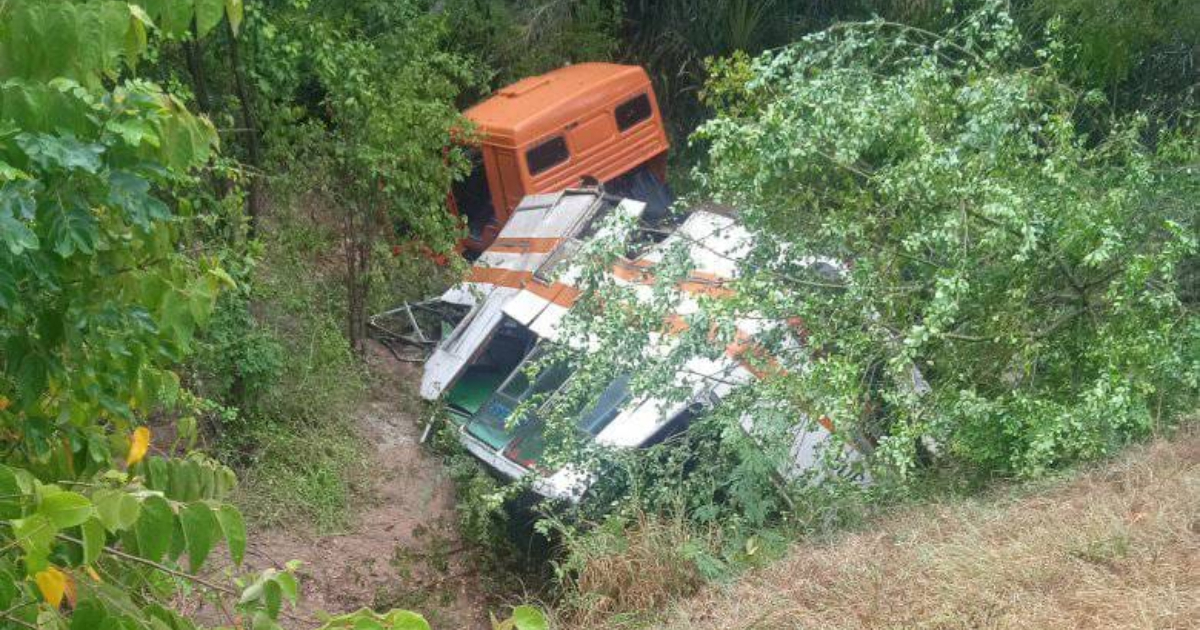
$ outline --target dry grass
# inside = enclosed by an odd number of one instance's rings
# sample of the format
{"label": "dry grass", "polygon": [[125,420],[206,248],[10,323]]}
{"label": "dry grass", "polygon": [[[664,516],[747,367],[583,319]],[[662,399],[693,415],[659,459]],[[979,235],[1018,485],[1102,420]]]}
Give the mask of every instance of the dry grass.
{"label": "dry grass", "polygon": [[785,560],[722,589],[713,588],[672,608],[663,627],[673,630],[799,629],[1104,628],[1200,628],[1200,432],[1195,432],[1135,449],[1120,459],[1039,492],[1021,491],[1000,498],[923,507],[887,518],[868,531],[821,544],[798,545]]}
{"label": "dry grass", "polygon": [[686,556],[684,549],[694,536],[682,518],[667,518],[644,515],[618,533],[594,532],[587,543],[576,547],[573,561],[579,569],[571,591],[579,595],[558,610],[563,626],[577,628],[594,628],[606,623],[610,625],[640,619],[663,609],[669,602],[695,594],[704,582],[694,562]]}

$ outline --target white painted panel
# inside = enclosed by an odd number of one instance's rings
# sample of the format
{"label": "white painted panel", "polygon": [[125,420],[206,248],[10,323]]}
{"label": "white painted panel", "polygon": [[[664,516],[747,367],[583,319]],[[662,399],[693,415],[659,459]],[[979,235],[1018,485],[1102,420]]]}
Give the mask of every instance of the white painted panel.
{"label": "white painted panel", "polygon": [[420,391],[421,396],[429,401],[439,397],[464,369],[476,351],[486,342],[502,320],[504,304],[517,292],[512,289],[498,288],[472,310],[451,335],[442,341],[425,364]]}
{"label": "white painted panel", "polygon": [[522,290],[505,304],[504,312],[522,325],[529,326],[534,320],[551,302],[529,291]]}
{"label": "white painted panel", "polygon": [[545,339],[558,340],[558,327],[560,323],[570,310],[558,304],[548,303],[546,307],[533,321],[529,326],[532,331],[540,337]]}

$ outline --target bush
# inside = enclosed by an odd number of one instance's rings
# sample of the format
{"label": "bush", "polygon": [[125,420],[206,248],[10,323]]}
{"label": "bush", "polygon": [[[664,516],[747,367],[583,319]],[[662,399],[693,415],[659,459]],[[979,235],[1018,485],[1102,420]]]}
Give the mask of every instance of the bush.
{"label": "bush", "polygon": [[602,621],[609,624],[650,618],[675,599],[693,594],[703,583],[706,576],[701,566],[712,567],[709,551],[714,541],[696,533],[695,526],[682,516],[662,517],[638,511],[630,518],[613,516],[582,534],[569,527],[560,527],[564,535],[564,557],[556,566],[556,572],[566,594],[559,611],[573,627],[595,627]]}
{"label": "bush", "polygon": [[238,290],[222,297],[212,323],[200,341],[197,354],[189,369],[195,389],[231,409],[222,414],[207,414],[220,458],[238,469],[245,481],[238,497],[247,511],[261,526],[282,523],[294,517],[325,531],[345,524],[355,492],[363,485],[363,446],[349,415],[367,390],[367,371],[350,349],[343,332],[344,291],[339,290],[338,241],[334,232],[326,228],[319,201],[303,197],[275,203],[268,228],[263,230],[256,264],[243,266]]}

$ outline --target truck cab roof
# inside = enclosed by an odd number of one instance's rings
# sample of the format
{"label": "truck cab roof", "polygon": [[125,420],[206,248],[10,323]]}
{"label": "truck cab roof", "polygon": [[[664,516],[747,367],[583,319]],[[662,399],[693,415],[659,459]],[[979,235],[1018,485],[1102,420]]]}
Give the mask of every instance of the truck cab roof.
{"label": "truck cab roof", "polygon": [[496,92],[492,97],[466,111],[465,115],[476,124],[489,142],[519,147],[555,132],[597,110],[607,107],[613,99],[643,88],[650,91],[650,79],[642,67],[594,62],[571,65],[537,76],[525,78]]}

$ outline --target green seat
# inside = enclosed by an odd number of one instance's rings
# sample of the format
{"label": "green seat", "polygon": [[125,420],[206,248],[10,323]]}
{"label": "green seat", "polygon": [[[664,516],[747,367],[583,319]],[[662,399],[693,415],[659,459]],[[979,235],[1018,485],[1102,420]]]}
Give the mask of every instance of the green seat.
{"label": "green seat", "polygon": [[447,403],[464,411],[468,417],[474,415],[493,392],[497,389],[504,379],[505,375],[489,370],[468,369],[466,373],[462,376],[447,396]]}

